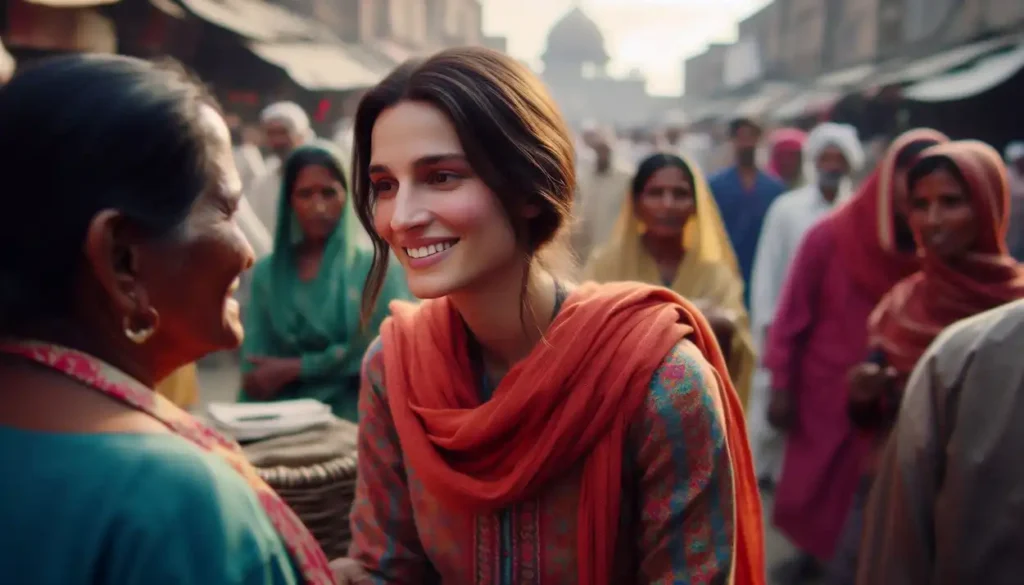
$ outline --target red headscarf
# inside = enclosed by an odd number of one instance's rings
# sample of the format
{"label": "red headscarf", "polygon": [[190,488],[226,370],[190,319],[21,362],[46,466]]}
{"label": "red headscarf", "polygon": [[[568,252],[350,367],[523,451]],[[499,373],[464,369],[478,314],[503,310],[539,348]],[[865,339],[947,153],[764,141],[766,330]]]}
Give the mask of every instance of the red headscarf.
{"label": "red headscarf", "polygon": [[941,258],[927,252],[918,233],[914,234],[923,258],[921,270],[897,284],[875,309],[869,324],[871,345],[884,350],[889,364],[902,374],[908,374],[933,340],[945,327],[959,320],[1024,297],[1024,270],[1008,253],[1005,242],[1009,210],[1009,191],[1006,169],[998,153],[986,144],[972,140],[937,145],[922,153],[922,157],[944,157],[953,162],[965,181],[977,221],[978,237],[973,252],[952,267]]}
{"label": "red headscarf", "polygon": [[779,178],[778,163],[778,156],[783,152],[802,151],[808,135],[803,131],[796,128],[783,128],[775,131],[769,136],[770,152],[770,157],[767,169],[770,174]]}
{"label": "red headscarf", "polygon": [[457,312],[446,297],[414,306],[392,302],[393,315],[381,327],[389,406],[403,451],[431,494],[454,505],[484,510],[498,508],[528,497],[580,460],[584,469],[577,522],[579,583],[608,585],[617,537],[624,439],[628,425],[642,406],[650,380],[665,355],[683,338],[691,339],[713,367],[721,391],[735,497],[736,547],[733,584],[754,585],[763,581],[764,567],[761,507],[739,399],[710,326],[692,304],[666,289],[632,283],[584,284],[568,297],[546,334],[547,342],[538,344],[527,358],[513,367],[500,382],[492,400],[481,404],[465,348],[467,333]]}
{"label": "red headscarf", "polygon": [[909,131],[897,137],[874,172],[865,181],[855,195],[832,214],[828,220],[835,224],[840,257],[849,271],[858,289],[876,303],[900,280],[913,273],[919,268],[919,260],[915,252],[897,250],[895,234],[894,180],[897,160],[907,147],[925,140],[943,143],[948,142],[948,137],[934,130],[921,128]]}

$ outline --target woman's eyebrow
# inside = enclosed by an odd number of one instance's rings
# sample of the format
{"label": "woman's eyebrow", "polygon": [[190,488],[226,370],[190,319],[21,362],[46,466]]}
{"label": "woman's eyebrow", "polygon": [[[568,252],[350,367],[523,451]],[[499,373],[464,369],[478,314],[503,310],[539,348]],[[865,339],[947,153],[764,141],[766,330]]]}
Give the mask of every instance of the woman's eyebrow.
{"label": "woman's eyebrow", "polygon": [[[465,162],[466,158],[463,153],[443,153],[437,154],[427,155],[419,158],[412,164],[416,167],[428,166],[444,162]],[[369,173],[389,173],[390,171],[386,164],[374,163],[369,165],[368,170]]]}

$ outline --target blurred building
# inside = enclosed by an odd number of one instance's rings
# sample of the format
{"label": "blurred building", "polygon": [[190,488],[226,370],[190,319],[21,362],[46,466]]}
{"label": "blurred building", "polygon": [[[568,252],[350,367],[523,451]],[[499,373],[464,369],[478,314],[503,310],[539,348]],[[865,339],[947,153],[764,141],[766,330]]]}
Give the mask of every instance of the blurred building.
{"label": "blurred building", "polygon": [[[684,63],[686,90],[683,103],[703,115],[715,116],[730,112],[756,116],[768,113],[779,120],[805,116],[810,124],[850,91],[897,81],[904,82],[954,69],[969,63],[1000,44],[983,44],[984,40],[1024,30],[1024,3],[1020,0],[775,0],[739,23],[737,42],[728,44],[715,43]],[[742,79],[743,83],[730,83],[729,65],[746,58],[755,62],[747,70],[760,72],[757,80]],[[906,70],[912,60],[934,56],[933,62]],[[856,96],[851,96],[846,112],[860,111]],[[794,94],[789,101],[781,99],[787,87]],[[752,44],[756,49],[754,57],[744,54]]]}
{"label": "blurred building", "polygon": [[886,55],[894,55],[910,49],[915,53],[924,54],[934,50],[1000,32],[1020,32],[1024,26],[1024,3],[1020,0],[878,0],[883,6],[883,29],[880,36],[880,52]]}
{"label": "blurred building", "polygon": [[724,76],[726,53],[731,45],[723,43],[712,43],[701,53],[692,57],[685,61],[683,73],[685,95],[691,98],[700,98],[714,96],[725,89]]}
{"label": "blurred building", "polygon": [[[776,1],[766,5],[750,16],[739,22],[739,38],[752,40],[758,50],[765,77],[785,77],[785,69],[783,56],[782,19],[785,15],[782,5]],[[724,45],[719,45],[719,51],[724,53]]]}
{"label": "blurred building", "polygon": [[479,0],[7,0],[0,15],[0,37],[19,63],[63,52],[116,52],[147,58],[172,57],[184,63],[209,85],[229,110],[251,121],[268,101],[292,99],[304,105],[320,126],[331,126],[336,120],[350,114],[362,91],[373,85],[399,63],[452,45],[504,46],[503,38],[485,38],[482,31],[482,8]]}
{"label": "blurred building", "polygon": [[829,6],[826,14],[825,37],[825,47],[826,57],[821,65],[826,70],[864,63],[875,59],[879,53],[879,36],[882,26],[882,15],[880,11],[884,0],[848,0],[844,1],[828,0]]}
{"label": "blurred building", "polygon": [[625,78],[611,77],[606,70],[611,58],[606,48],[603,34],[597,25],[579,6],[575,6],[551,27],[547,37],[546,48],[542,58],[544,67],[542,76],[570,124],[578,127],[587,121],[619,126],[646,125],[663,105],[647,94],[645,77],[636,72]]}
{"label": "blurred building", "polygon": [[[374,46],[397,60],[438,50],[444,47],[486,44],[482,29],[482,7],[479,0],[277,0],[282,4],[327,25],[346,42]],[[503,39],[491,39],[490,44],[503,44]]]}

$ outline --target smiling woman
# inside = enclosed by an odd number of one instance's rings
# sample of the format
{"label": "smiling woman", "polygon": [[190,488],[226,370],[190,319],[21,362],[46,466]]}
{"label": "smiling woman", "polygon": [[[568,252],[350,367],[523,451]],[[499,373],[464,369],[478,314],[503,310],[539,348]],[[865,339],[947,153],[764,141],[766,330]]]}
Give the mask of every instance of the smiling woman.
{"label": "smiling woman", "polygon": [[234,220],[242,186],[234,165],[228,129],[212,97],[180,70],[125,57],[72,56],[46,61],[24,71],[0,90],[0,176],[4,176],[4,213],[0,215],[0,467],[5,471],[0,500],[0,581],[67,584],[286,585],[332,583],[326,558],[298,519],[249,466],[237,445],[208,428],[153,391],[155,381],[210,352],[237,347],[243,337],[237,305],[230,297],[239,274],[253,264],[252,252]]}
{"label": "smiling woman", "polygon": [[412,293],[426,301],[416,306],[396,303],[364,362],[360,398],[359,477],[352,515],[352,558],[379,583],[621,584],[680,581],[759,583],[763,577],[760,509],[738,400],[709,326],[692,305],[667,290],[636,284],[574,286],[549,267],[551,251],[559,252],[575,189],[574,156],[568,131],[551,98],[536,77],[517,61],[484,48],[447,50],[425,61],[404,65],[366,94],[355,117],[355,205],[377,252],[364,298],[364,316],[373,309],[391,250],[405,270]]}

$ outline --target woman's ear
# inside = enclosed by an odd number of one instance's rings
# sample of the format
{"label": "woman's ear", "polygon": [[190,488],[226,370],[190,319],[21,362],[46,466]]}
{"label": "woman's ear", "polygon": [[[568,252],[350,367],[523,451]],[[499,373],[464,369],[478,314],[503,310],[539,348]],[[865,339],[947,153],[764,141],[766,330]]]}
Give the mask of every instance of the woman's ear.
{"label": "woman's ear", "polygon": [[83,251],[87,268],[105,293],[110,299],[113,307],[122,315],[131,315],[148,306],[148,297],[138,278],[138,239],[132,236],[131,229],[120,212],[108,209],[100,212],[92,218],[87,230]]}
{"label": "woman's ear", "polygon": [[535,204],[525,204],[522,209],[522,215],[524,219],[534,219],[538,217],[541,213],[541,209],[539,205]]}

